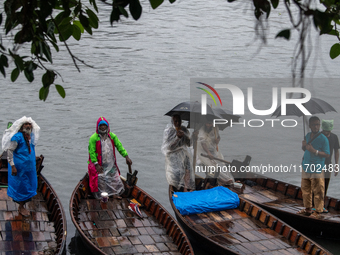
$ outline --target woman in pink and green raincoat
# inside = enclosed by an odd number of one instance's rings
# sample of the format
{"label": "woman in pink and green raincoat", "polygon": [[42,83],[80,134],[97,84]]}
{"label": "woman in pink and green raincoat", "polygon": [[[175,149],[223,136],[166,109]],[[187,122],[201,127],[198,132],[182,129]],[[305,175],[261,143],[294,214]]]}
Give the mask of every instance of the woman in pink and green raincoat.
{"label": "woman in pink and green raincoat", "polygon": [[88,170],[89,176],[89,183],[91,191],[96,198],[100,198],[100,194],[103,192],[107,192],[109,196],[113,196],[119,199],[124,190],[124,186],[120,178],[120,172],[116,162],[115,148],[126,160],[126,164],[132,164],[131,160],[128,156],[128,154],[115,134],[110,131],[110,127],[108,121],[104,117],[100,117],[97,122],[96,128],[96,132],[90,137],[88,150],[89,152]]}

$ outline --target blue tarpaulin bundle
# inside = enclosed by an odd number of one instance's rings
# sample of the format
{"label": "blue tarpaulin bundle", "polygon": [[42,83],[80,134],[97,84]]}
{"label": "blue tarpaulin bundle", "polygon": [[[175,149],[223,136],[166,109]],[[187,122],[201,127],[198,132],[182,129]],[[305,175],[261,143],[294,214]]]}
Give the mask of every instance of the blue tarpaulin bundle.
{"label": "blue tarpaulin bundle", "polygon": [[227,188],[220,186],[214,188],[206,190],[195,191],[191,192],[175,192],[172,197],[174,204],[181,214],[184,215],[203,213],[207,212],[218,211],[237,208],[240,202],[238,195]]}

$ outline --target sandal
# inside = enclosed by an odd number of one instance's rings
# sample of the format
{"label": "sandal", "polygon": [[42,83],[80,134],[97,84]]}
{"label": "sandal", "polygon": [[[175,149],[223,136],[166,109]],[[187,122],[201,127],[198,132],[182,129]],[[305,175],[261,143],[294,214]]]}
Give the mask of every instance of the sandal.
{"label": "sandal", "polygon": [[[328,213],[329,211],[327,209],[323,208],[323,212],[321,213]],[[313,211],[315,211],[315,208],[312,208]]]}
{"label": "sandal", "polygon": [[316,219],[320,219],[321,217],[321,213],[314,212],[309,216]]}
{"label": "sandal", "polygon": [[307,211],[306,209],[303,209],[299,211],[296,213],[302,215],[306,216],[310,216],[312,213]]}

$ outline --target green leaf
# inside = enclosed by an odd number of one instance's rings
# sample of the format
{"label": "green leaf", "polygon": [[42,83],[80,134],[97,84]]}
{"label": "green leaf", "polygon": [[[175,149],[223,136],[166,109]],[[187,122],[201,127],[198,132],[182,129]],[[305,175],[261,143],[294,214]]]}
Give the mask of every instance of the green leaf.
{"label": "green leaf", "polygon": [[3,66],[8,67],[8,60],[7,56],[6,56],[2,54],[0,58],[0,64]]}
{"label": "green leaf", "polygon": [[87,32],[88,33],[91,35],[92,35],[92,30],[90,26],[86,27],[85,28],[85,29]]}
{"label": "green leaf", "polygon": [[75,20],[73,21],[73,25],[75,25],[79,27],[82,34],[83,32],[84,34],[84,28],[80,22],[81,21]]}
{"label": "green leaf", "polygon": [[0,72],[4,75],[2,76],[6,77],[5,69],[4,69],[3,65],[0,65]]}
{"label": "green leaf", "polygon": [[36,44],[33,42],[31,45],[31,53],[34,54],[35,54],[36,48]]}
{"label": "green leaf", "polygon": [[124,7],[120,6],[118,6],[118,8],[122,15],[126,17],[127,18],[128,18],[128,14]]}
{"label": "green leaf", "polygon": [[155,9],[160,6],[163,2],[165,0],[149,0],[152,8]]}
{"label": "green leaf", "polygon": [[[171,4],[175,2],[177,0],[169,0],[169,1]],[[233,1],[234,0],[232,0],[232,1]]]}
{"label": "green leaf", "polygon": [[36,55],[40,55],[40,58],[43,58],[43,47],[42,43],[43,45],[42,41],[39,41],[39,47],[37,47]]}
{"label": "green leaf", "polygon": [[333,30],[328,33],[330,35],[339,36],[339,31],[335,30]]}
{"label": "green leaf", "polygon": [[129,9],[132,16],[134,20],[138,20],[141,16],[142,12],[142,7],[139,1],[140,0],[130,0]]}
{"label": "green leaf", "polygon": [[44,87],[48,87],[49,86],[54,82],[55,78],[55,73],[53,71],[47,70],[43,76],[42,77],[42,82]]}
{"label": "green leaf", "polygon": [[22,58],[23,57],[21,57],[17,55],[14,56],[16,66],[18,67],[20,71],[24,70],[24,62]]}
{"label": "green leaf", "polygon": [[98,20],[99,20],[97,16],[92,10],[88,9],[87,8],[86,12],[89,17],[89,22],[92,27],[96,29],[98,28]]}
{"label": "green leaf", "polygon": [[73,25],[73,32],[72,36],[78,41],[81,39],[81,31],[80,29],[77,25]]}
{"label": "green leaf", "polygon": [[269,2],[267,1],[263,1],[263,3],[262,7],[261,7],[264,12],[267,13],[266,18],[268,18],[270,14],[271,8],[271,6]]}
{"label": "green leaf", "polygon": [[81,4],[79,4],[75,7],[74,12],[74,16],[78,17],[79,13],[81,12],[81,8],[82,8]]}
{"label": "green leaf", "polygon": [[286,29],[281,31],[276,35],[275,39],[279,37],[282,37],[286,39],[287,40],[291,39],[290,38],[290,29]]}
{"label": "green leaf", "polygon": [[39,91],[39,99],[45,101],[47,99],[49,92],[49,87],[42,87]]}
{"label": "green leaf", "polygon": [[328,34],[333,28],[333,26],[331,24],[332,20],[331,16],[333,16],[333,14],[327,13],[317,10],[316,9],[313,13],[313,19],[315,27],[319,29],[320,31],[320,35],[323,34]]}
{"label": "green leaf", "polygon": [[53,62],[51,55],[50,47],[45,43],[43,43],[42,46],[43,52],[46,57],[50,63],[54,63]]}
{"label": "green leaf", "polygon": [[54,19],[57,25],[60,25],[61,22],[65,20],[63,19],[67,17],[70,15],[70,11],[62,11],[64,12],[60,12]]}
{"label": "green leaf", "polygon": [[60,41],[64,41],[68,40],[71,35],[72,37],[73,31],[73,25],[69,23],[62,26],[59,26],[60,32],[59,39]]}
{"label": "green leaf", "polygon": [[262,14],[262,12],[260,8],[255,8],[254,13],[254,14],[257,20],[258,19],[259,21],[259,19]]}
{"label": "green leaf", "polygon": [[53,21],[51,19],[48,24],[46,33],[50,36],[53,36],[55,28],[55,25]]}
{"label": "green leaf", "polygon": [[119,21],[120,17],[120,10],[119,12],[118,8],[113,7],[112,10],[110,17],[110,21],[111,25],[112,25],[114,21]]}
{"label": "green leaf", "polygon": [[66,94],[64,88],[60,85],[56,84],[55,86],[57,91],[58,91],[59,95],[63,98],[65,98]]}
{"label": "green leaf", "polygon": [[13,69],[13,70],[11,74],[11,81],[14,82],[15,82],[18,77],[20,73],[20,70],[17,68]]}
{"label": "green leaf", "polygon": [[34,80],[34,76],[33,71],[30,71],[26,68],[24,71],[25,76],[28,81],[31,82]]}
{"label": "green leaf", "polygon": [[72,17],[67,17],[63,19],[62,19],[61,23],[58,25],[60,26],[68,24],[70,24],[71,20],[72,22]]}
{"label": "green leaf", "polygon": [[90,5],[91,3],[96,11],[97,12],[98,12],[98,8],[96,4],[96,2],[97,1],[93,0],[88,1],[90,2]]}
{"label": "green leaf", "polygon": [[18,44],[21,44],[27,41],[26,36],[26,35],[25,31],[21,30],[17,32],[14,38],[14,42]]}
{"label": "green leaf", "polygon": [[276,9],[279,4],[279,0],[271,0],[271,3],[274,9]]}
{"label": "green leaf", "polygon": [[59,49],[58,45],[54,42],[50,40],[49,39],[50,42],[58,53]]}
{"label": "green leaf", "polygon": [[333,45],[330,50],[330,55],[331,59],[334,59],[340,55],[340,43],[337,43]]}
{"label": "green leaf", "polygon": [[82,14],[80,14],[79,17],[79,19],[83,27],[85,28],[89,26],[89,21],[87,17]]}

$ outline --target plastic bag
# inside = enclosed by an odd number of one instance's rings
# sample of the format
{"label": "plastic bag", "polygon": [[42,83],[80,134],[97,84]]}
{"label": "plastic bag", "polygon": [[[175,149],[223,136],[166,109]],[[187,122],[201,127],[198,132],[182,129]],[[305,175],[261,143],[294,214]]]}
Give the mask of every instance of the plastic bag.
{"label": "plastic bag", "polygon": [[206,190],[195,191],[191,192],[174,192],[174,195],[172,197],[174,204],[179,211],[183,215],[196,214],[215,211],[221,211],[229,209],[233,209],[238,207],[240,202],[238,195],[225,187],[219,186],[214,188]]}

